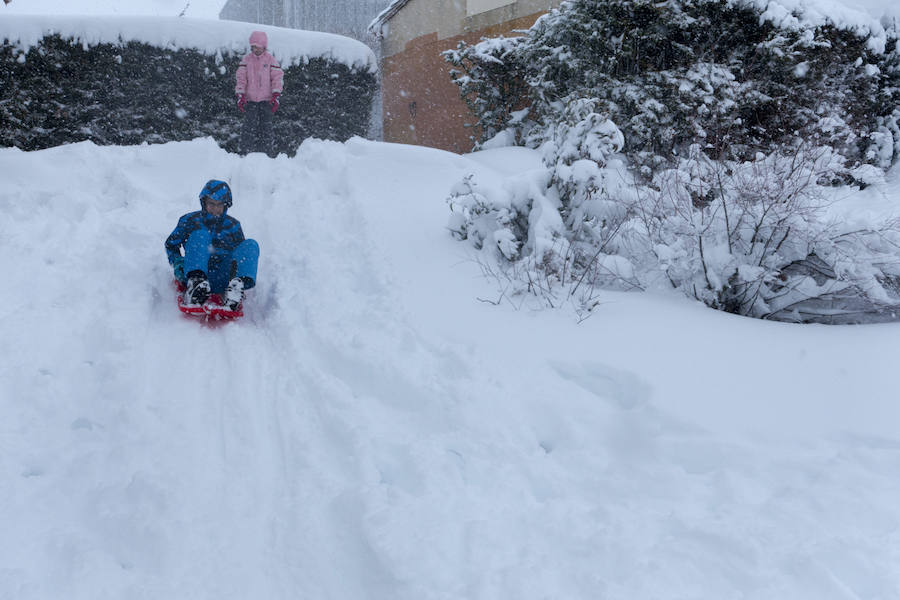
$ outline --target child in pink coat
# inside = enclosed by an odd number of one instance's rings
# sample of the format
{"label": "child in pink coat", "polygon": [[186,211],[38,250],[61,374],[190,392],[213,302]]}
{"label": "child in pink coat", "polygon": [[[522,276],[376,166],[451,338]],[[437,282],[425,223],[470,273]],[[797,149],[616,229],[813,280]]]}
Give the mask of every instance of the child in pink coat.
{"label": "child in pink coat", "polygon": [[245,115],[240,144],[240,153],[259,152],[272,153],[272,119],[279,106],[280,96],[283,90],[283,72],[278,62],[267,50],[267,34],[261,31],[253,31],[249,38],[251,52],[243,58],[237,70],[235,91],[237,98],[237,106]]}

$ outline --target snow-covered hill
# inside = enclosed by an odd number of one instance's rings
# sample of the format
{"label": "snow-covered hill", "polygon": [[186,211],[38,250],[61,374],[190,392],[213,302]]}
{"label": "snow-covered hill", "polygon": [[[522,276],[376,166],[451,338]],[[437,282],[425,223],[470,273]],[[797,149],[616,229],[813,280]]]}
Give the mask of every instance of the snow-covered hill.
{"label": "snow-covered hill", "polygon": [[[900,325],[829,327],[760,322],[714,312],[676,296],[606,293],[592,317],[579,324],[571,312],[517,310],[507,301],[494,306],[497,289],[446,230],[446,196],[452,184],[473,170],[482,181],[514,179],[537,161],[529,151],[515,147],[466,156],[354,139],[345,144],[308,140],[294,159],[227,155],[210,140],[126,148],[81,144],[32,153],[0,149],[0,253],[6,265],[0,291],[0,592],[2,600],[199,599],[608,599],[892,600],[900,598],[900,410],[895,373],[900,349]],[[162,243],[180,215],[198,207],[197,193],[210,177],[230,180],[236,193],[233,213],[262,247],[259,284],[249,297],[244,321],[209,328],[176,311]],[[855,215],[889,206],[900,197],[896,183],[853,198]]]}

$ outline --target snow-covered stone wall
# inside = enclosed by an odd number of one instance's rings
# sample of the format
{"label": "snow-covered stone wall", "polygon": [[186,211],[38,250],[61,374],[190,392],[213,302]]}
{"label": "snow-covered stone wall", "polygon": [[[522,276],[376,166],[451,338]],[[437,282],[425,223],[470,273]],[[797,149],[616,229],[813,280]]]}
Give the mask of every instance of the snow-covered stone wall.
{"label": "snow-covered stone wall", "polygon": [[247,52],[247,39],[254,28],[268,32],[270,51],[281,61],[285,71],[285,90],[276,120],[275,150],[292,154],[306,136],[341,140],[367,132],[371,103],[376,90],[374,53],[362,43],[341,36],[232,22],[176,18],[134,17],[7,17],[0,24],[0,129],[0,146],[14,146],[29,150],[86,140],[102,144],[140,144],[213,136],[222,147],[235,151],[242,119],[234,104],[234,74],[240,58]]}

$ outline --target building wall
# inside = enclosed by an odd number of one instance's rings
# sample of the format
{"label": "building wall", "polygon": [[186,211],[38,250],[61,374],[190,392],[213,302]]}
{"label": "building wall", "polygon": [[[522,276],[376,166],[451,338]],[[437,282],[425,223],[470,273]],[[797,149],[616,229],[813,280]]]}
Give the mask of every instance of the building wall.
{"label": "building wall", "polygon": [[234,20],[266,24],[291,28],[340,34],[371,44],[372,39],[366,28],[390,0],[228,0],[219,15],[221,19]]}
{"label": "building wall", "polygon": [[460,153],[469,152],[479,134],[468,124],[474,121],[450,76],[450,66],[440,54],[445,50],[455,48],[459,42],[477,43],[481,38],[514,35],[515,30],[529,29],[536,19],[560,2],[544,0],[462,0],[456,3],[431,0],[411,0],[382,27],[383,136],[385,141],[429,146]]}
{"label": "building wall", "polygon": [[285,0],[229,0],[219,13],[219,18],[225,20],[231,20],[279,26],[284,26],[285,18],[284,8]]}

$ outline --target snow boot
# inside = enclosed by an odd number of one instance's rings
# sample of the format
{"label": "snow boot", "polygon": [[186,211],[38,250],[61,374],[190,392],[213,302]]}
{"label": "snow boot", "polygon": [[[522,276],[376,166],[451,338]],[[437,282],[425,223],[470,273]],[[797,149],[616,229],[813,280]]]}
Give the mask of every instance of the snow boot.
{"label": "snow boot", "polygon": [[240,307],[244,297],[244,283],[241,278],[235,277],[230,281],[224,296],[223,306],[232,311],[236,311]]}
{"label": "snow boot", "polygon": [[187,280],[186,288],[184,296],[184,303],[190,305],[201,305],[206,302],[211,292],[211,288],[206,275],[199,271],[194,271],[189,274]]}

